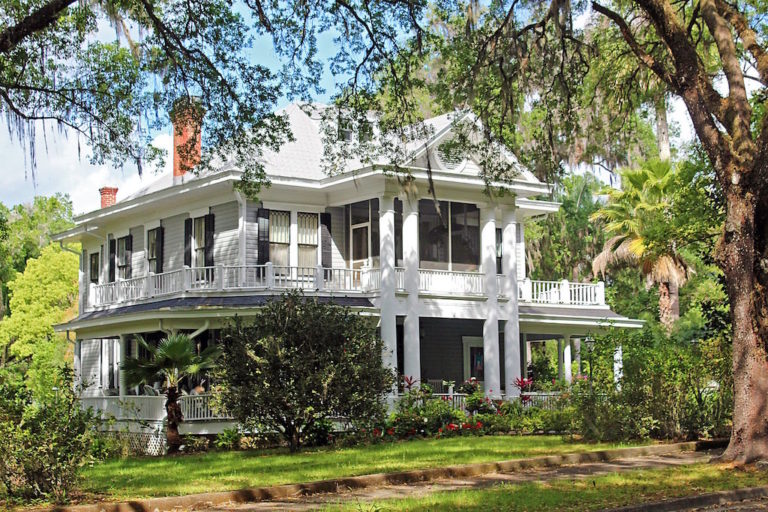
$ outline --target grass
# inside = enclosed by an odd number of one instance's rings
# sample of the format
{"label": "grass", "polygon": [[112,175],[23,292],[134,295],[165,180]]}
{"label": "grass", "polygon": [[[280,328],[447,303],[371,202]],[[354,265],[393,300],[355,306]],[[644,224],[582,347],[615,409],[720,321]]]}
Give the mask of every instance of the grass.
{"label": "grass", "polygon": [[722,465],[701,463],[671,468],[642,470],[636,470],[575,480],[564,479],[552,480],[546,483],[505,484],[481,490],[466,490],[437,493],[426,497],[379,501],[371,503],[351,503],[326,507],[327,511],[341,510],[372,511],[406,511],[410,512],[431,511],[529,511],[542,512],[568,510],[595,510],[724,490],[768,485],[768,475],[765,471],[736,469]]}
{"label": "grass", "polygon": [[116,500],[230,490],[281,484],[302,482],[374,473],[429,468],[449,465],[493,461],[613,448],[627,445],[570,442],[558,436],[486,436],[421,440],[339,449],[315,449],[292,455],[282,450],[243,452],[212,452],[203,454],[157,458],[147,457],[111,460],[85,469],[83,490],[88,494]]}

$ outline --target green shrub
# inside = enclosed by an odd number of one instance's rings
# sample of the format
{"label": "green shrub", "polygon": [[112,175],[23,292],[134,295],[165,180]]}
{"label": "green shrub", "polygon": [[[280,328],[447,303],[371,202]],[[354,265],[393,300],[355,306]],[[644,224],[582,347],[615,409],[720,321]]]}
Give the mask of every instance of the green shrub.
{"label": "green shrub", "polygon": [[221,450],[234,450],[239,449],[243,436],[239,428],[235,427],[224,430],[216,436],[214,443],[215,447]]}
{"label": "green shrub", "polygon": [[207,437],[198,435],[187,435],[182,437],[182,442],[183,452],[188,453],[200,453],[208,451],[210,447],[210,441]]}
{"label": "green shrub", "polygon": [[[80,467],[95,460],[91,447],[102,442],[98,433],[99,421],[91,410],[83,411],[72,386],[62,386],[56,395],[39,399],[35,398],[30,390],[14,381],[0,378],[0,481],[8,497],[24,499],[48,499],[58,502],[66,501],[78,483]],[[73,382],[72,370],[62,369],[61,376],[62,382]]]}
{"label": "green shrub", "polygon": [[509,433],[511,430],[511,419],[508,415],[496,413],[484,413],[475,415],[472,419],[476,422],[480,422],[482,424],[481,433],[488,434]]}

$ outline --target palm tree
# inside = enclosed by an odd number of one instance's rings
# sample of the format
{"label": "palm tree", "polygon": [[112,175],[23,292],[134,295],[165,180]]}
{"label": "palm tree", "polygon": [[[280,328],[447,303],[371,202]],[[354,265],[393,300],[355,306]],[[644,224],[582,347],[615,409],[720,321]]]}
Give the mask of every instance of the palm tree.
{"label": "palm tree", "polygon": [[150,356],[146,358],[127,358],[120,366],[125,373],[126,385],[131,386],[154,383],[159,380],[164,380],[166,399],[167,426],[166,435],[169,453],[178,452],[181,442],[178,426],[184,420],[179,402],[179,382],[186,377],[195,376],[214,368],[221,351],[218,346],[210,346],[198,354],[194,341],[187,334],[173,334],[160,341],[156,347],[148,343],[141,337],[136,337],[139,344]]}
{"label": "palm tree", "polygon": [[668,231],[672,192],[675,185],[675,174],[668,161],[653,160],[646,163],[641,169],[622,171],[622,190],[608,189],[608,204],[590,216],[593,221],[604,221],[607,240],[602,251],[593,259],[593,273],[604,275],[609,268],[621,264],[638,264],[645,277],[647,288],[659,284],[659,314],[661,322],[669,332],[678,315],[673,305],[677,303],[677,291],[687,280],[693,270],[678,249],[675,238]]}

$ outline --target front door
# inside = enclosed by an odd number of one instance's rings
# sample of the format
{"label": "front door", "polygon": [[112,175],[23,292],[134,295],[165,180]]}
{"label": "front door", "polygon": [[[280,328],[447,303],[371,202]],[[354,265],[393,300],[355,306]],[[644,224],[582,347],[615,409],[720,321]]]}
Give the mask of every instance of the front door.
{"label": "front door", "polygon": [[464,380],[475,378],[481,386],[483,386],[484,376],[484,358],[483,337],[465,336],[462,337],[464,362]]}

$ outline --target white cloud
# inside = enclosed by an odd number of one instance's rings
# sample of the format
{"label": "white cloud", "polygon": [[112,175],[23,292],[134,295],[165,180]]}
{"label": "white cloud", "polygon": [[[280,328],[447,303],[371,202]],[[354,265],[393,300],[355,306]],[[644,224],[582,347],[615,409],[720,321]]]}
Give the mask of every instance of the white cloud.
{"label": "white cloud", "polygon": [[[8,206],[16,204],[29,202],[37,195],[51,195],[57,192],[68,193],[73,202],[74,211],[78,213],[90,211],[100,207],[99,188],[106,185],[118,187],[118,199],[132,193],[155,180],[162,174],[171,172],[172,161],[169,152],[164,170],[159,175],[148,169],[141,178],[134,166],[128,166],[124,169],[116,169],[109,165],[91,165],[88,160],[88,148],[81,143],[82,156],[78,157],[77,139],[58,132],[49,130],[47,134],[47,145],[42,133],[38,133],[36,144],[36,153],[37,165],[33,182],[31,168],[25,164],[25,151],[17,141],[11,139],[4,123],[0,123],[0,170],[0,201]],[[170,151],[173,137],[169,134],[159,134],[153,141],[157,146]]]}

